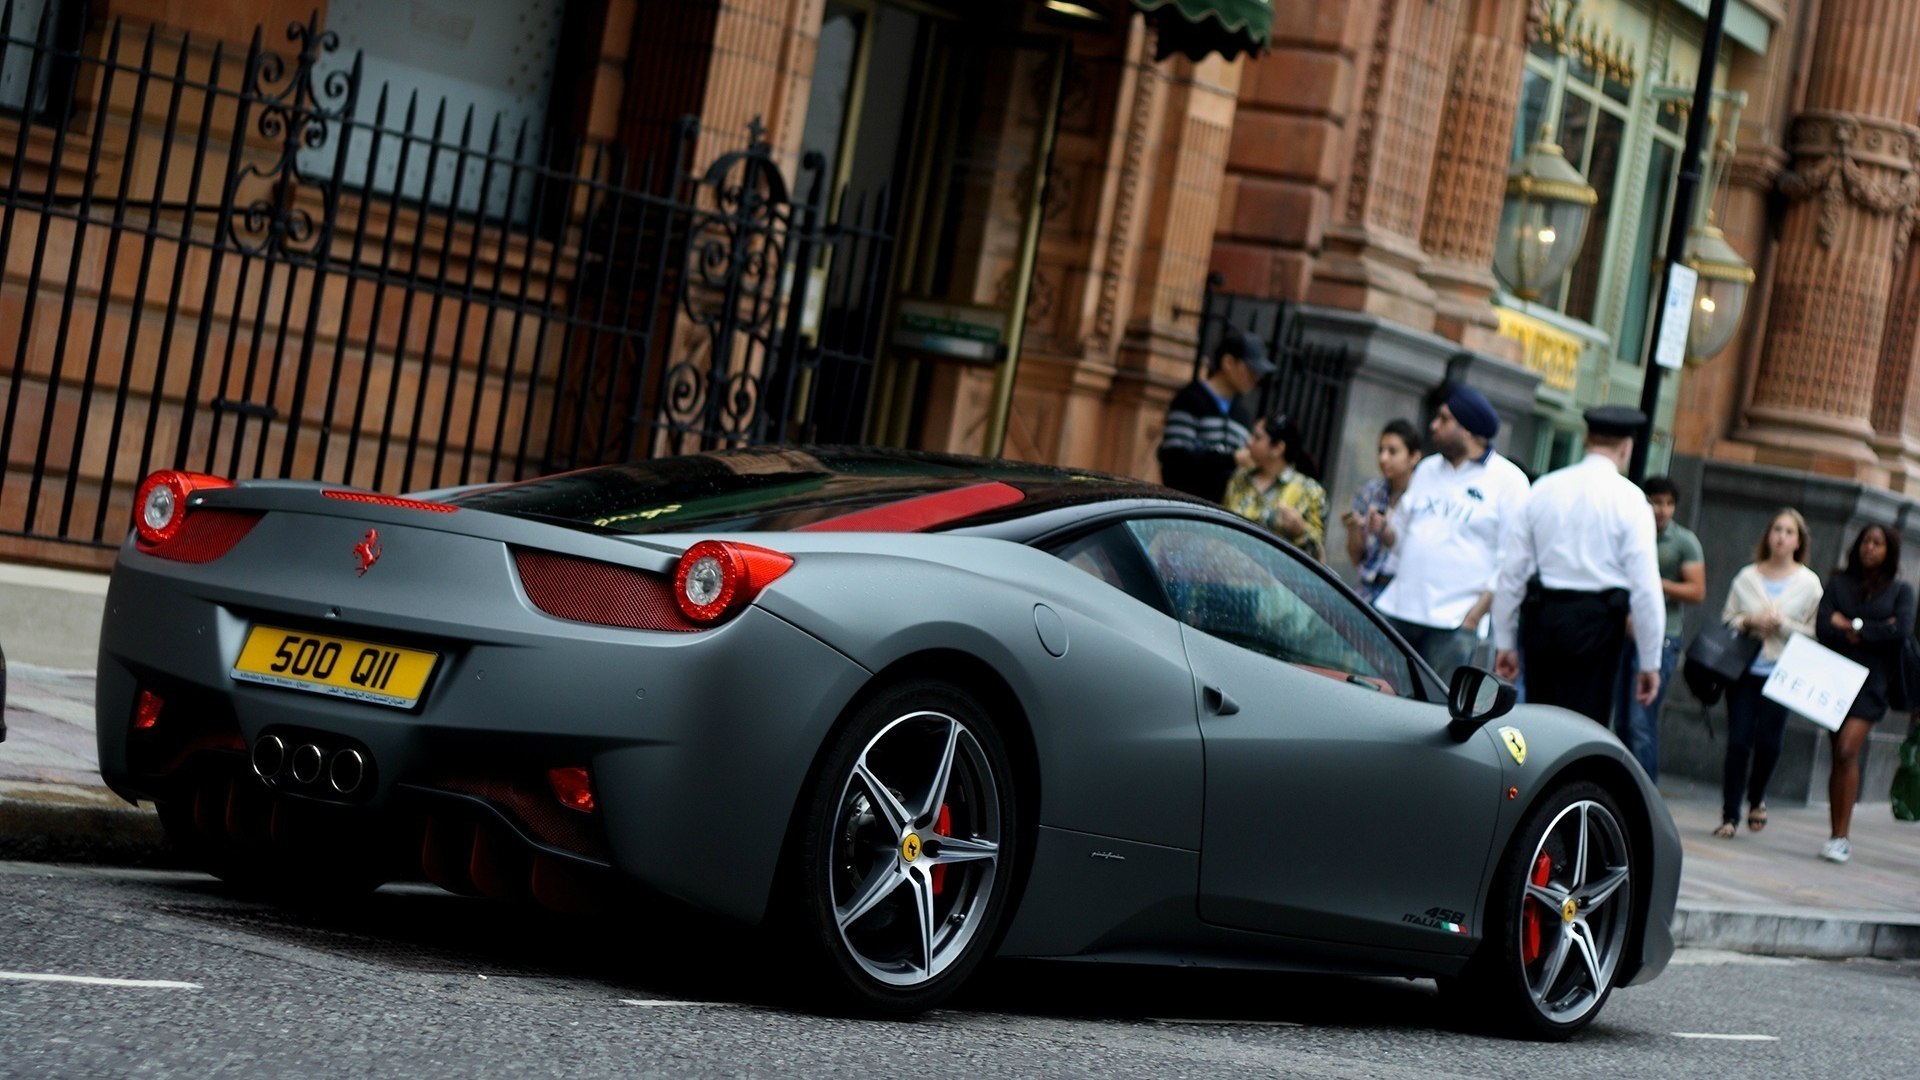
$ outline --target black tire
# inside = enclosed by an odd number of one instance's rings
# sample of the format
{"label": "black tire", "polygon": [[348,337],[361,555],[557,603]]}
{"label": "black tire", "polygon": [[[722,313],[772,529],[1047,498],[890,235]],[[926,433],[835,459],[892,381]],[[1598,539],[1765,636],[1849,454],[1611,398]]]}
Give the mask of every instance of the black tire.
{"label": "black tire", "polygon": [[[828,990],[831,1009],[868,1015],[907,1016],[933,1008],[961,985],[998,942],[1018,862],[1022,827],[1013,770],[1001,736],[981,702],[955,685],[917,678],[886,688],[863,703],[836,734],[802,807],[797,833],[792,922],[806,968],[821,977],[812,991]],[[865,777],[886,787],[893,801],[881,807]],[[942,796],[934,793],[943,756],[950,763]],[[948,833],[937,831],[944,806]]]}
{"label": "black tire", "polygon": [[[1639,870],[1626,821],[1612,795],[1594,782],[1573,782],[1554,791],[1527,815],[1496,869],[1488,909],[1489,932],[1463,976],[1440,983],[1459,1017],[1523,1038],[1554,1042],[1570,1038],[1597,1017],[1613,990],[1640,915],[1635,909],[1634,876]],[[1584,867],[1575,866],[1581,827],[1585,826],[1588,856]]]}

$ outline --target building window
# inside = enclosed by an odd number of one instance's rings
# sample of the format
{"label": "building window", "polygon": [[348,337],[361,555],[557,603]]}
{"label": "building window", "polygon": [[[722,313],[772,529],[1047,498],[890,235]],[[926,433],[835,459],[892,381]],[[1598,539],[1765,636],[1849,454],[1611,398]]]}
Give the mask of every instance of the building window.
{"label": "building window", "polygon": [[[86,23],[86,4],[81,0],[12,0],[11,22],[6,31],[6,40],[0,43],[0,113],[27,114],[31,119],[50,122],[64,122],[72,108],[74,64]],[[44,41],[44,51],[37,45]]]}
{"label": "building window", "polygon": [[1513,161],[1523,157],[1548,123],[1566,158],[1599,194],[1581,251],[1566,275],[1538,302],[1582,321],[1594,324],[1598,311],[1608,239],[1612,234],[1619,180],[1627,163],[1626,147],[1633,73],[1623,61],[1577,47],[1559,49],[1548,43],[1535,43],[1528,58],[1519,117],[1514,134]]}
{"label": "building window", "polygon": [[[326,28],[339,36],[339,48],[328,61],[330,67],[349,68],[356,52],[363,56],[363,71],[342,176],[349,190],[362,187],[409,201],[519,221],[526,219],[534,196],[534,179],[523,170],[515,184],[515,168],[543,162],[566,0],[335,0],[327,6]],[[301,154],[300,169],[307,176],[332,176],[341,132],[337,124],[323,144]],[[388,101],[375,154],[376,112],[383,85]],[[404,176],[400,171],[402,134],[408,136]],[[490,155],[487,150],[497,124],[498,143]],[[471,115],[471,133],[462,136]]]}

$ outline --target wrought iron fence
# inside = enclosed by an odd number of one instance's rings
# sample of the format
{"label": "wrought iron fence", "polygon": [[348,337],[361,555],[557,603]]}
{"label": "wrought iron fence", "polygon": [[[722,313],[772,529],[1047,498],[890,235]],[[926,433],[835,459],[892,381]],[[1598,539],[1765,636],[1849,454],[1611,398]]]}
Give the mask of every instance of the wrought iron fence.
{"label": "wrought iron fence", "polygon": [[891,251],[886,193],[829,205],[818,156],[808,154],[791,189],[756,120],[744,146],[697,170],[689,160],[700,132],[686,120],[668,161],[634,161],[604,144],[544,144],[541,136],[362,82],[359,58],[335,56],[338,41],[315,22],[289,26],[287,56],[265,47],[259,30],[243,52],[115,22],[69,42],[48,19],[22,27],[9,0],[0,6],[0,80],[38,89],[18,108],[0,107],[0,424],[0,535],[110,547],[125,533],[131,489],[153,467],[316,479],[396,492],[514,478],[593,463],[759,441],[860,441]]}
{"label": "wrought iron fence", "polygon": [[1194,363],[1194,378],[1202,376],[1225,330],[1230,327],[1264,341],[1277,370],[1260,384],[1255,395],[1255,416],[1285,413],[1299,423],[1309,453],[1325,472],[1339,432],[1339,423],[1345,408],[1351,363],[1347,348],[1307,341],[1297,306],[1285,301],[1245,296],[1220,291],[1221,277],[1215,273],[1207,278]]}

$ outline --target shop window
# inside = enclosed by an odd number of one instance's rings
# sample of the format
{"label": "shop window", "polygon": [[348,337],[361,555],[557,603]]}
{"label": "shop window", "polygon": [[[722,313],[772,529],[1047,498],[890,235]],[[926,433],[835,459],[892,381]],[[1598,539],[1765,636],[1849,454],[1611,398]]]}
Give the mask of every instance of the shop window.
{"label": "shop window", "polygon": [[[350,191],[362,187],[413,202],[523,222],[534,198],[534,178],[522,168],[515,184],[515,168],[543,162],[566,0],[335,0],[327,6],[326,26],[340,38],[329,67],[349,68],[356,51],[363,56],[363,71],[342,173]],[[301,153],[300,168],[308,176],[331,176],[342,128],[335,124],[324,144]],[[384,85],[388,103],[375,154],[376,105]],[[404,175],[400,167],[402,134],[409,136]],[[498,143],[489,155],[489,141],[497,124]],[[471,114],[471,134],[462,135]],[[409,100],[416,101],[410,124]]]}

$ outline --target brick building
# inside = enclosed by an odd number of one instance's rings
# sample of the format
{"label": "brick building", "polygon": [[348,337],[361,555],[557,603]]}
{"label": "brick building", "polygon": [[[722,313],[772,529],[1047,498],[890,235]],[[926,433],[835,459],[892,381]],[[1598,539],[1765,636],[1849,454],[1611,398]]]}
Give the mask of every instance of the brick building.
{"label": "brick building", "polygon": [[[818,181],[823,227],[868,228],[882,255],[814,250],[803,274],[790,257],[769,293],[812,348],[851,316],[861,322],[838,367],[810,365],[793,395],[824,395],[829,374],[851,371],[841,420],[813,434],[1085,465],[1150,477],[1163,404],[1191,372],[1206,302],[1229,298],[1271,325],[1274,304],[1320,359],[1328,481],[1337,502],[1370,473],[1372,433],[1451,373],[1480,383],[1508,415],[1503,450],[1541,471],[1573,454],[1582,407],[1639,398],[1654,286],[1707,0],[1104,0],[1100,2],[873,0],[417,0],[401,5],[348,0],[14,0],[15,38],[0,69],[1,365],[9,393],[0,544],[13,559],[101,565],[141,464],[169,457],[402,490],[473,477],[427,457],[475,457],[607,424],[614,408],[574,406],[587,392],[622,390],[653,349],[671,363],[685,327],[628,335],[645,296],[646,261],[597,256],[593,236],[653,237],[646,208],[599,226],[681,152],[692,171],[760,136],[799,206]],[[1920,91],[1920,4],[1905,0],[1732,0],[1721,56],[1711,184],[1698,201],[1757,275],[1736,334],[1718,354],[1665,377],[1653,463],[1688,482],[1688,516],[1723,515],[1742,536],[1767,501],[1801,501],[1816,513],[1822,562],[1838,551],[1842,526],[1899,515],[1920,462],[1920,386],[1915,385],[1914,124]],[[219,185],[187,170],[273,173],[276,149],[255,123],[236,135],[229,101],[204,110],[213,149],[195,156],[197,90],[218,45],[231,72],[258,27],[284,56],[301,50],[281,32],[310,14],[339,44],[316,62],[322,76],[361,51],[357,122],[369,125],[377,86],[417,152],[410,167],[344,138],[297,150],[265,204],[290,221],[304,208],[336,214],[324,263],[310,240],[279,265],[243,245],[201,241],[178,207],[218,203]],[[1597,196],[1584,242],[1566,273],[1528,300],[1494,276],[1508,170],[1544,131]],[[343,417],[357,389],[409,446],[342,462],[339,449],[371,438]],[[476,171],[451,132],[465,109],[534,137],[530,146],[499,139]],[[20,40],[29,15],[80,56],[114,56],[120,74],[56,51],[37,69]],[[147,453],[116,453],[113,442],[144,421]],[[168,73],[179,62],[189,88],[168,120]],[[188,341],[203,355],[191,386],[177,357]],[[432,143],[460,161],[429,177]],[[520,453],[514,469],[577,460]],[[545,170],[512,193],[523,160]],[[699,124],[676,152],[679,117]],[[428,113],[449,103],[437,141]]]}

